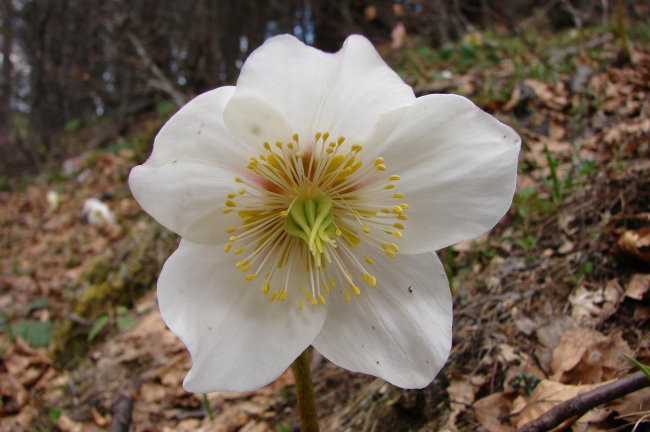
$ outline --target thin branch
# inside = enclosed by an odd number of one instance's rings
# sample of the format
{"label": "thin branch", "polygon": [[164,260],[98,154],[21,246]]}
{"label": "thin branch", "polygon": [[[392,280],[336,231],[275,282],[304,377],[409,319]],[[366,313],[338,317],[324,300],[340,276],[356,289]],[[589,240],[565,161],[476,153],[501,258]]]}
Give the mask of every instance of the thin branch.
{"label": "thin branch", "polygon": [[169,95],[177,106],[181,106],[185,104],[187,98],[183,94],[176,89],[172,82],[154,62],[150,57],[141,41],[132,33],[128,31],[127,36],[139,56],[155,77],[155,79],[150,80],[150,85],[155,88],[165,92]]}
{"label": "thin branch", "polygon": [[542,432],[551,430],[569,418],[579,418],[588,411],[595,407],[641,389],[650,385],[650,381],[643,372],[640,371],[623,378],[604,385],[593,390],[578,395],[554,407],[538,418],[522,426],[517,432]]}

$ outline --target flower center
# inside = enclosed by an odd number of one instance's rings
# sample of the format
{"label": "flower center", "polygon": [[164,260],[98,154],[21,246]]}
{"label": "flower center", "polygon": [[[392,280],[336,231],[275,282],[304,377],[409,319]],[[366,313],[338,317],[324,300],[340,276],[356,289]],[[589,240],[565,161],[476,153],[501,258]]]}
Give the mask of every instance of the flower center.
{"label": "flower center", "polygon": [[325,250],[326,245],[336,246],[335,238],[336,228],[334,221],[334,216],[332,212],[333,202],[331,198],[327,196],[321,196],[314,199],[298,200],[294,201],[289,210],[284,223],[284,230],[289,234],[305,241],[309,247],[312,254],[320,256]]}
{"label": "flower center", "polygon": [[224,252],[246,257],[236,264],[249,282],[263,276],[262,292],[271,301],[281,301],[286,299],[290,290],[301,290],[297,306],[303,309],[303,298],[312,305],[325,304],[330,291],[339,292],[350,302],[351,294],[360,295],[361,291],[356,279],[363,279],[370,287],[375,286],[376,280],[371,271],[373,249],[381,251],[392,259],[400,251],[394,241],[401,238],[408,205],[400,202],[405,195],[393,192],[394,184],[400,178],[396,175],[386,175],[387,167],[380,156],[371,164],[364,164],[358,156],[363,146],[356,144],[346,146],[343,136],[331,142],[328,133],[317,133],[313,142],[303,146],[296,134],[291,142],[264,143],[265,153],[249,159],[247,175],[234,179],[243,186],[235,193],[229,194],[225,202],[224,214],[237,211],[241,223],[226,230],[230,236]]}

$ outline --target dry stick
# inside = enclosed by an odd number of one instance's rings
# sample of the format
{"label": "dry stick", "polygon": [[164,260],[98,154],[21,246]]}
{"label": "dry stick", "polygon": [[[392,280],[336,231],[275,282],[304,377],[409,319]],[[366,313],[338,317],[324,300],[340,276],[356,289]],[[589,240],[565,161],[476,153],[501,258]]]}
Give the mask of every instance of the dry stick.
{"label": "dry stick", "polygon": [[597,406],[628,394],[650,385],[650,381],[644,373],[640,371],[623,378],[604,385],[593,390],[580,394],[554,407],[538,418],[522,426],[517,432],[541,432],[548,431],[559,425],[564,421],[573,417],[579,418],[591,409]]}

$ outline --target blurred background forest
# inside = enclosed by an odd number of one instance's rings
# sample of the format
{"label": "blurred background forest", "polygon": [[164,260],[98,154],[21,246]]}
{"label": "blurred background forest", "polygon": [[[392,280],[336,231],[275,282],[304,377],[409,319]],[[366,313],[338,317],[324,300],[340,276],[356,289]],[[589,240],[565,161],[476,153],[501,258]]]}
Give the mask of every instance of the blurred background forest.
{"label": "blurred background forest", "polygon": [[[650,365],[650,87],[650,3],[630,0],[183,0],[0,0],[0,431],[139,431],[284,432],[299,430],[292,373],[255,392],[200,395],[186,393],[180,385],[191,364],[187,351],[160,319],[155,293],[156,280],[163,263],[180,241],[143,212],[126,185],[130,169],[148,157],[156,133],[178,107],[197,94],[225,84],[234,84],[245,58],[268,37],[289,32],[305,42],[328,51],[338,50],[347,34],[361,33],[371,40],[385,60],[417,93],[460,93],[514,129],[523,137],[516,191],[511,209],[488,235],[438,251],[448,273],[454,301],[454,339],[450,359],[430,387],[406,392],[371,376],[347,372],[313,352],[312,365],[322,431],[513,432],[561,401],[636,371],[623,354]],[[650,387],[575,417],[563,429],[584,432],[649,430]]]}
{"label": "blurred background forest", "polygon": [[[6,176],[38,171],[46,160],[61,158],[81,149],[60,140],[62,132],[72,132],[90,124],[104,123],[83,146],[86,150],[102,146],[124,132],[138,114],[153,109],[169,111],[193,95],[235,81],[245,57],[266,39],[279,33],[292,33],[307,43],[328,51],[337,50],[347,34],[362,33],[381,46],[391,44],[393,31],[400,25],[427,46],[439,47],[476,30],[488,28],[515,34],[541,22],[555,29],[578,27],[607,22],[617,3],[606,0],[522,0],[512,2],[500,0],[367,0],[268,0],[221,1],[217,0],[162,1],[150,0],[7,0],[0,3],[0,136],[0,171]],[[647,10],[630,0],[628,13],[636,20]]]}

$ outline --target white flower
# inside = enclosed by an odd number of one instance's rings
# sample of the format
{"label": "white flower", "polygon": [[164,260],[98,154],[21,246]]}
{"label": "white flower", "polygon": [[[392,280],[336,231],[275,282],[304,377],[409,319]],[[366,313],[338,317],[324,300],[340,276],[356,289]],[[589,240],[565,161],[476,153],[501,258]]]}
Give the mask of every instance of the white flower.
{"label": "white flower", "polygon": [[96,198],[90,198],[85,200],[83,207],[83,214],[91,225],[102,225],[106,224],[111,225],[116,225],[117,223],[115,216],[107,204]]}
{"label": "white flower", "polygon": [[158,222],[183,237],[179,247],[165,263],[158,282],[158,297],[163,319],[188,347],[194,363],[183,384],[188,391],[205,392],[221,390],[244,391],[258,388],[276,379],[309,344],[334,363],[348,369],[378,376],[400,387],[417,388],[428,385],[446,361],[451,345],[452,303],[446,275],[434,251],[491,229],[511,205],[520,140],[516,133],[462,97],[453,95],[429,95],[418,98],[381,59],[369,41],[359,36],[349,36],[340,52],[328,55],[286,35],[270,39],[248,57],[235,87],[222,87],[196,97],[171,118],[156,137],[151,158],[131,171],[129,184],[137,200]]}

